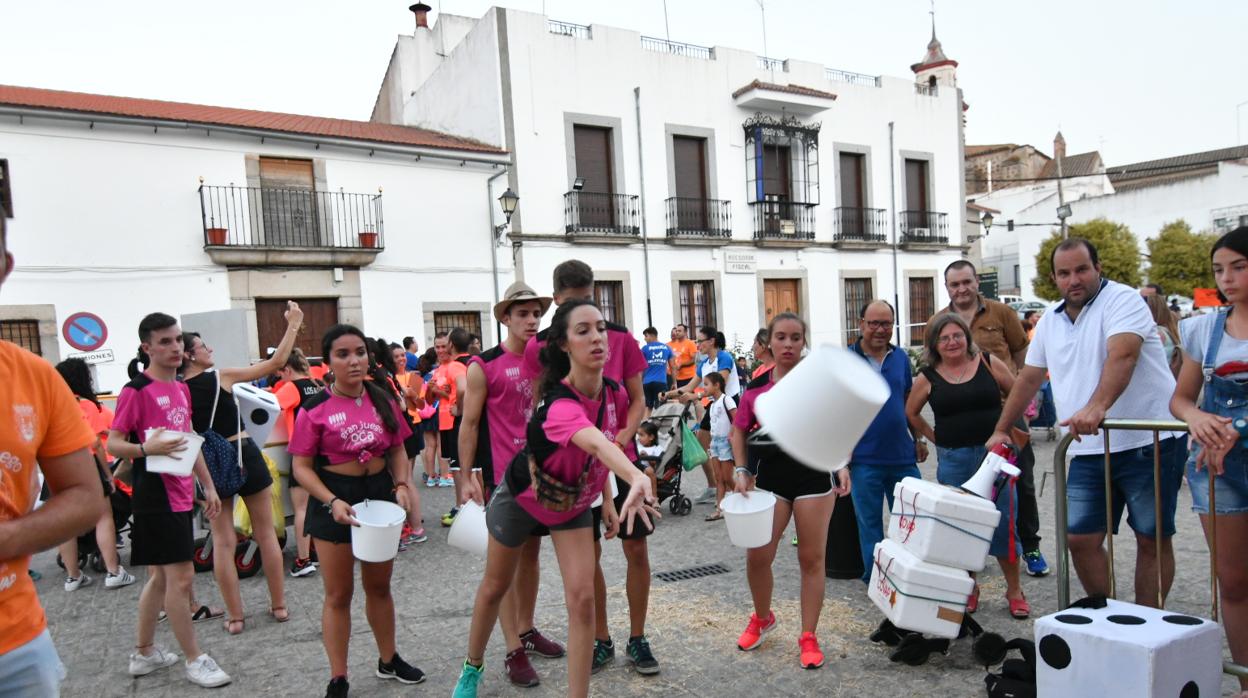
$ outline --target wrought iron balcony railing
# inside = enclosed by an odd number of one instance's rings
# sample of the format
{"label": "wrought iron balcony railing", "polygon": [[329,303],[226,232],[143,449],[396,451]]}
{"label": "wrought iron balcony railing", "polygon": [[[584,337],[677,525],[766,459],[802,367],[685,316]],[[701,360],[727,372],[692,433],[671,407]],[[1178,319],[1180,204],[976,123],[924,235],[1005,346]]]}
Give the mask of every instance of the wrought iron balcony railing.
{"label": "wrought iron balcony railing", "polygon": [[841,242],[859,242],[886,243],[888,239],[888,233],[887,212],[883,209],[848,207],[839,207],[834,210],[834,241]]}
{"label": "wrought iron balcony railing", "polygon": [[754,240],[813,240],[815,236],[815,205],[810,203],[783,201],[765,201],[750,203],[754,216]]}
{"label": "wrought iron balcony railing", "polygon": [[825,68],[825,78],[831,81],[842,82],[870,87],[881,87],[880,76],[873,76],[831,68]]}
{"label": "wrought iron balcony railing", "polygon": [[547,24],[549,33],[580,39],[592,39],[591,28],[588,26],[548,19]]}
{"label": "wrought iron balcony railing", "polygon": [[666,200],[667,208],[667,235],[669,239],[680,238],[695,239],[716,238],[731,239],[731,202],[726,200],[679,197],[671,197]]}
{"label": "wrought iron balcony railing", "polygon": [[641,44],[644,50],[659,52],[705,60],[713,59],[713,50],[709,47],[701,46],[652,37],[641,36]]}
{"label": "wrought iron balcony railing", "polygon": [[640,219],[639,196],[632,195],[579,191],[571,191],[564,194],[565,222],[565,229],[568,234],[583,233],[626,236],[638,236]]}
{"label": "wrought iron balcony railing", "polygon": [[935,84],[928,84],[916,83],[915,88],[916,94],[926,96],[931,96],[933,97],[938,96],[938,86]]}
{"label": "wrought iron balcony railing", "polygon": [[906,243],[920,243],[943,244],[948,244],[947,226],[947,213],[913,210],[900,212],[900,222],[901,242]]}
{"label": "wrought iron balcony railing", "polygon": [[199,189],[205,247],[280,248],[296,249],[307,248],[384,249],[381,194],[369,194],[317,191],[307,189],[200,185]]}

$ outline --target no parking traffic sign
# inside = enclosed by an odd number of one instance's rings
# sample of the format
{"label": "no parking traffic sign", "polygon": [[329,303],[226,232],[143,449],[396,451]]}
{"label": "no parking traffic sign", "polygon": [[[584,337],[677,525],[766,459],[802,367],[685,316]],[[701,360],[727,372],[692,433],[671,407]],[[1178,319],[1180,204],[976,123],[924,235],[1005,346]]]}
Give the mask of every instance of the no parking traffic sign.
{"label": "no parking traffic sign", "polygon": [[68,344],[79,351],[91,352],[101,348],[107,339],[108,335],[107,327],[101,318],[91,313],[83,312],[71,314],[62,325],[62,334]]}

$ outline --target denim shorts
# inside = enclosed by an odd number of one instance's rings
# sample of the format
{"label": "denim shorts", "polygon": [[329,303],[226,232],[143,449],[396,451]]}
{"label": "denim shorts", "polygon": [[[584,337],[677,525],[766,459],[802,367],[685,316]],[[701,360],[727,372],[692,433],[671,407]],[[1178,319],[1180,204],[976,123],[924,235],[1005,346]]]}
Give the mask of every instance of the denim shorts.
{"label": "denim shorts", "polygon": [[[1157,529],[1153,482],[1153,445],[1112,453],[1113,532],[1117,534],[1123,508],[1128,510],[1127,522],[1132,531],[1148,537],[1155,537]],[[1068,515],[1068,532],[1074,534],[1105,533],[1108,515],[1105,507],[1104,454],[1074,456],[1070,464],[1067,483]],[[1165,438],[1160,442],[1162,535],[1168,537],[1174,534],[1178,492],[1180,488],[1187,451],[1187,436]]]}
{"label": "denim shorts", "polygon": [[[956,448],[946,448],[937,446],[937,480],[940,484],[958,488],[973,476],[978,470],[987,452],[983,446],[976,446]],[[1008,557],[1010,551],[1011,531],[1014,527],[1017,515],[1018,503],[1015,493],[1015,488],[1011,487],[1000,492],[995,502],[996,507],[1001,514],[1001,518],[993,535],[989,550],[989,554],[995,557]],[[1013,539],[1016,554],[1021,554],[1021,544],[1016,534]]]}
{"label": "denim shorts", "polygon": [[60,695],[60,684],[66,676],[66,671],[52,642],[49,632],[46,628],[42,633],[30,641],[6,653],[0,654],[0,694],[21,698],[46,698]]}
{"label": "denim shorts", "polygon": [[733,451],[727,436],[720,436],[712,438],[710,442],[709,455],[721,461],[734,461]]}
{"label": "denim shorts", "polygon": [[[1234,514],[1248,512],[1248,451],[1240,444],[1225,455],[1223,463],[1224,473],[1214,478],[1216,514]],[[1207,469],[1196,470],[1196,458],[1201,448],[1196,444],[1188,457],[1186,465],[1187,477],[1193,502],[1191,509],[1199,514],[1209,514],[1209,474]]]}

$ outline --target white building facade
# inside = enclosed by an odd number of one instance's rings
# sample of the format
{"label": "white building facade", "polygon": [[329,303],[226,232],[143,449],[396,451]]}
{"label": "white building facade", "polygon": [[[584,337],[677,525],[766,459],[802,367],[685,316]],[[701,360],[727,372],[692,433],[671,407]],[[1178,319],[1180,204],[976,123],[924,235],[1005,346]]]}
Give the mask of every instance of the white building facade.
{"label": "white building facade", "polygon": [[565,24],[534,13],[494,8],[478,19],[442,14],[430,29],[418,4],[416,33],[399,37],[373,113],[373,120],[430,128],[479,140],[510,152],[514,163],[505,181],[521,198],[506,237],[517,274],[536,288],[549,291],[552,267],[569,258],[580,258],[596,269],[598,299],[611,318],[639,330],[653,323],[664,337],[671,324],[714,325],[746,349],[755,330],[776,313],[791,309],[809,320],[813,341],[845,344],[862,304],[875,297],[898,301],[903,342],[911,341],[908,328],[947,303],[939,274],[948,263],[962,256],[963,174],[962,101],[952,60],[946,59],[934,35],[927,54],[907,79],[858,75],[795,59],[778,60],[731,48],[694,46],[647,37],[623,28]]}
{"label": "white building facade", "polygon": [[117,391],[126,380],[125,366],[137,349],[137,324],[145,314],[158,310],[181,318],[186,329],[202,329],[221,366],[254,360],[285,331],[281,314],[287,299],[300,300],[307,316],[299,345],[316,357],[322,332],[335,322],[356,323],[370,335],[398,342],[405,334],[421,338],[422,349],[438,325],[478,327],[487,343],[496,337],[489,313],[494,277],[505,286],[512,276],[507,265],[495,276],[490,259],[496,203],[487,180],[504,172],[509,157],[500,149],[427,131],[375,124],[0,86],[0,157],[8,160],[15,217],[9,221],[8,244],[17,261],[0,299],[0,325],[6,338],[18,340],[53,361],[76,354],[91,353],[100,389]]}

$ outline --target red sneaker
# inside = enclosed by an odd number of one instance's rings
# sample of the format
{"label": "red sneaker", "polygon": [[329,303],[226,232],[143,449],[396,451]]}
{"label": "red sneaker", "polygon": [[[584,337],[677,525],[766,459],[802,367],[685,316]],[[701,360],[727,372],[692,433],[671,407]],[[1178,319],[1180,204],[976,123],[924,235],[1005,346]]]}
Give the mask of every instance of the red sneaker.
{"label": "red sneaker", "polygon": [[525,650],[532,653],[545,658],[558,658],[564,656],[565,648],[557,642],[545,637],[535,627],[520,635],[520,640]]}
{"label": "red sneaker", "polygon": [[539,685],[540,681],[537,673],[530,663],[523,647],[515,650],[508,654],[505,659],[505,670],[510,683],[522,687],[531,687]]}
{"label": "red sneaker", "polygon": [[805,632],[799,638],[798,642],[800,654],[800,663],[803,669],[816,669],[824,665],[824,655],[821,650],[816,635],[812,632]]}
{"label": "red sneaker", "polygon": [[975,584],[972,592],[968,599],[966,607],[966,612],[972,614],[977,611],[979,603],[980,589],[977,583]]}
{"label": "red sneaker", "polygon": [[737,643],[740,650],[747,651],[757,648],[762,642],[766,634],[775,628],[777,622],[773,610],[765,620],[759,619],[755,613],[751,613],[750,619],[746,629],[740,636]]}

